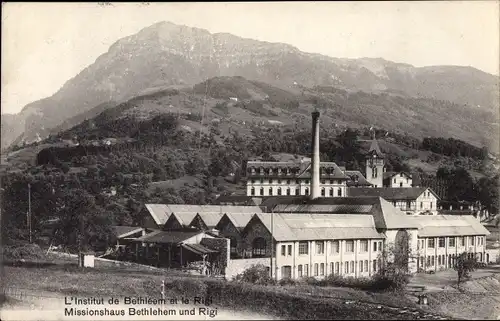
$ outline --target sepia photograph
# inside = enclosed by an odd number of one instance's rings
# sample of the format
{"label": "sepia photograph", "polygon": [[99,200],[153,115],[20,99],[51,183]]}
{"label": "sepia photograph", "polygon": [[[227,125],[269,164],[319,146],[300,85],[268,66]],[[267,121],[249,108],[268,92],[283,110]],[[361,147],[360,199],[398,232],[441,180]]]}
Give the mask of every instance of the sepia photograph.
{"label": "sepia photograph", "polygon": [[475,1],[121,2],[2,2],[1,55],[0,270],[0,320],[326,320],[500,320],[500,0]]}

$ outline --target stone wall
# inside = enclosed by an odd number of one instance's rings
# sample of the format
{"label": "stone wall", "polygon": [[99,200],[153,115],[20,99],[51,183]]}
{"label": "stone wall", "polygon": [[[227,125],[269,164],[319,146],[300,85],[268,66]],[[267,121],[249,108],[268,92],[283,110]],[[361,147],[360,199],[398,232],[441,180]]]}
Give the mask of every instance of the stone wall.
{"label": "stone wall", "polygon": [[[271,258],[251,258],[247,259],[238,259],[230,260],[226,270],[225,278],[229,280],[233,279],[236,275],[241,273],[247,269],[255,265],[259,265],[260,264],[270,268],[271,264]],[[277,265],[275,259],[273,259],[273,265]]]}
{"label": "stone wall", "polygon": [[200,244],[210,249],[219,251],[218,255],[215,256],[215,260],[214,265],[220,269],[220,274],[224,275],[226,270],[229,263],[229,257],[230,259],[229,252],[230,240],[226,238],[203,238],[200,242]]}
{"label": "stone wall", "polygon": [[236,253],[233,253],[238,257],[242,257],[245,246],[244,244],[244,240],[242,237],[240,232],[234,225],[227,217],[224,217],[222,223],[221,221],[218,225],[221,236],[223,236],[227,238],[233,238],[236,242]]}
{"label": "stone wall", "polygon": [[[252,245],[255,239],[259,237],[263,238],[266,243],[266,250],[265,257],[270,257],[272,248],[272,241],[271,234],[267,228],[255,217],[247,224],[247,229],[245,235],[243,235],[243,255],[245,258],[249,258],[253,257],[252,250]],[[274,257],[276,254],[274,252]]]}

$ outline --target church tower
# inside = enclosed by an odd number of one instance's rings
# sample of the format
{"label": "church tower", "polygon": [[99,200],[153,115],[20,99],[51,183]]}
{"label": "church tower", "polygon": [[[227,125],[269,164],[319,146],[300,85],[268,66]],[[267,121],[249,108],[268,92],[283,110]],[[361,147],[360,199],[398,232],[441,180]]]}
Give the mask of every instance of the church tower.
{"label": "church tower", "polygon": [[383,183],[384,161],[384,155],[381,151],[375,137],[373,137],[368,154],[367,154],[365,159],[366,163],[366,178],[373,186],[371,187],[379,188],[383,187]]}

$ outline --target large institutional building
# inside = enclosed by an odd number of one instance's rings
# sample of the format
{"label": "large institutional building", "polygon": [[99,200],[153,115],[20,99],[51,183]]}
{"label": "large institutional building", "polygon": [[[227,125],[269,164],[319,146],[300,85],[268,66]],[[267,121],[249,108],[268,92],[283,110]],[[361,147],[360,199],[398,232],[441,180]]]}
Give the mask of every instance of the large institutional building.
{"label": "large institutional building", "polygon": [[346,276],[373,276],[384,262],[382,252],[402,248],[410,272],[446,269],[452,267],[457,256],[465,252],[483,262],[490,261],[485,246],[485,236],[490,233],[471,215],[441,215],[437,210],[437,196],[431,189],[413,186],[411,176],[406,173],[387,173],[384,169],[384,157],[375,139],[372,143],[367,158],[365,175],[357,171],[350,171],[331,163],[321,162],[319,158],[319,112],[313,112],[312,159],[293,162],[247,162],[247,196],[221,197],[217,206],[149,204],[145,205],[145,219],[143,231],[135,238],[127,233],[127,242],[135,242],[138,254],[140,246],[147,248],[146,253],[156,253],[156,263],[165,260],[169,266],[174,261],[183,266],[190,260],[208,260],[221,267],[220,273],[230,278],[255,264],[266,265],[275,279],[309,277],[323,278],[331,274]]}

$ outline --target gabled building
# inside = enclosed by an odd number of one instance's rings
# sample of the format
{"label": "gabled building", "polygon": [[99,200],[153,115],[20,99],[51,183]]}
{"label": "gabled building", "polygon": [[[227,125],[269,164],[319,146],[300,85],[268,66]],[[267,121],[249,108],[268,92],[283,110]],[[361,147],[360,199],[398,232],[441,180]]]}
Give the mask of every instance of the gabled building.
{"label": "gabled building", "polygon": [[384,172],[383,175],[383,187],[398,188],[409,188],[413,187],[413,182],[412,175],[408,173],[404,172]]}
{"label": "gabled building", "polygon": [[244,250],[242,234],[241,233],[253,216],[255,214],[247,213],[241,213],[237,214],[233,213],[227,213],[223,215],[223,216],[215,227],[215,229],[219,231],[220,235],[229,239],[230,239],[230,253],[232,258],[239,258],[243,257]]}
{"label": "gabled building", "polygon": [[437,204],[439,197],[429,188],[424,187],[400,188],[388,188],[350,188],[348,192],[350,196],[357,197],[364,197],[368,196],[373,197],[380,197],[392,203],[396,207],[408,214],[429,214],[433,215],[437,214]]}

